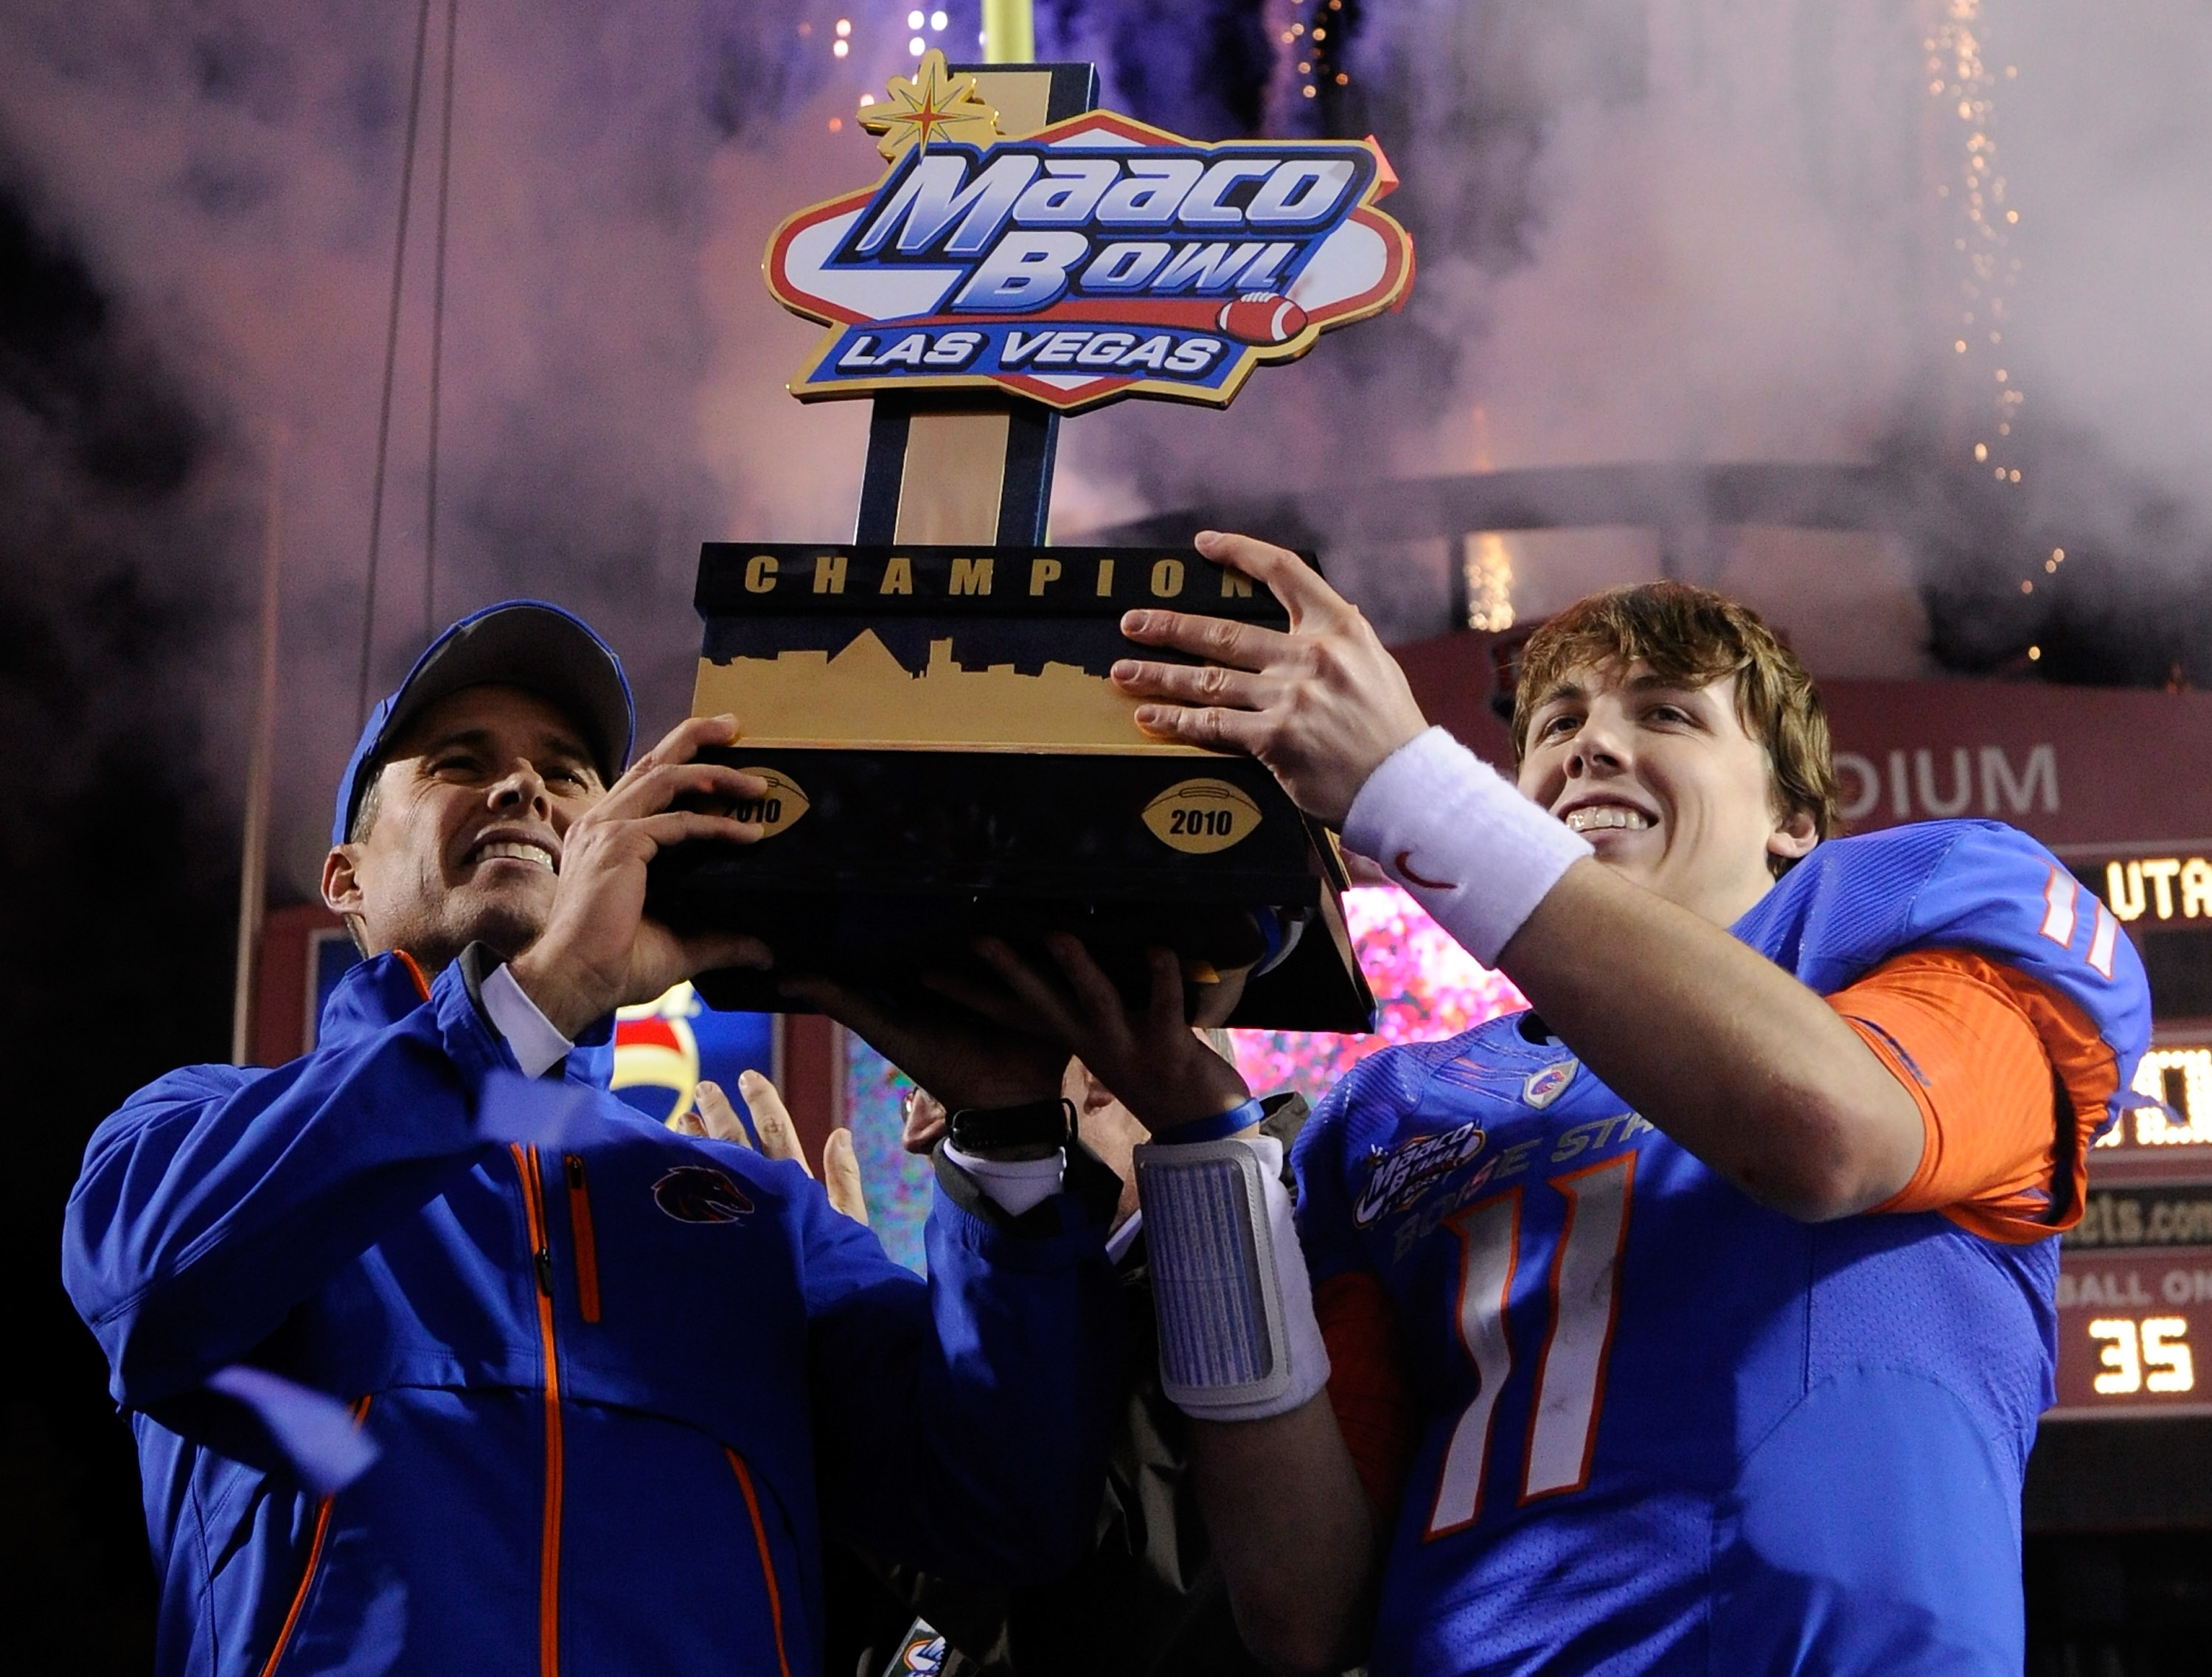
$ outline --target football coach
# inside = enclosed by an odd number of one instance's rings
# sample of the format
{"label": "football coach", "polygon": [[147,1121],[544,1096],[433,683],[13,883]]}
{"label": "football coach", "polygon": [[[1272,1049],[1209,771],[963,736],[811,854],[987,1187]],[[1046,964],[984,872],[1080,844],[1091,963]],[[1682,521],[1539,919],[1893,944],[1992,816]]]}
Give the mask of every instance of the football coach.
{"label": "football coach", "polygon": [[[369,718],[341,784],[322,890],[364,953],[324,1009],[319,1047],[280,1069],[190,1066],[141,1090],[94,1133],[65,1221],[64,1284],[104,1350],[137,1437],[160,1598],[157,1669],[164,1674],[680,1672],[802,1677],[819,1663],[822,1528],[934,1571],[1012,1583],[1064,1571],[1089,1544],[1120,1358],[1118,1302],[1102,1237],[1118,1183],[1079,1149],[1017,1161],[940,1146],[926,1283],[900,1268],[795,1165],[653,1125],[592,1085],[572,1047],[602,1038],[610,1013],[704,969],[769,960],[757,943],[726,933],[682,938],[644,914],[647,863],[668,843],[755,841],[758,827],[683,805],[732,808],[765,788],[696,754],[736,737],[732,717],[686,720],[628,769],[633,705],[617,659],[584,623],[555,606],[510,601],[454,624]],[[981,1120],[1057,1100],[1064,1053],[973,1030],[933,1041],[909,1031],[907,1070]],[[374,1464],[338,1474],[302,1445],[316,1416]]]}

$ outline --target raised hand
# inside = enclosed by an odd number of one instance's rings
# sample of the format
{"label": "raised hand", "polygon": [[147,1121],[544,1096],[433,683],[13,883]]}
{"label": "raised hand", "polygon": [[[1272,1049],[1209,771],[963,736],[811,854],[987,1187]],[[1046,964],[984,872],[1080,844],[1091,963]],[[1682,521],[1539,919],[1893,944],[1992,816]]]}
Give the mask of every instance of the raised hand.
{"label": "raised hand", "polygon": [[1202,666],[1125,659],[1113,665],[1111,678],[1125,693],[1150,701],[1135,713],[1139,726],[1155,736],[1193,745],[1248,752],[1267,767],[1304,811],[1340,828],[1361,786],[1377,766],[1427,726],[1402,672],[1360,612],[1294,554],[1248,537],[1206,532],[1195,538],[1198,553],[1264,583],[1290,612],[1291,631],[1155,609],[1132,611],[1121,620],[1124,636],[1140,644],[1170,647],[1208,659]]}
{"label": "raised hand", "polygon": [[866,1227],[871,1222],[851,1131],[842,1127],[832,1129],[823,1145],[823,1181],[831,1207]]}
{"label": "raised hand", "polygon": [[[772,1081],[750,1070],[740,1073],[740,1089],[759,1135],[759,1150],[764,1157],[792,1161],[812,1176],[789,1114]],[[693,1108],[672,1117],[666,1126],[681,1133],[751,1147],[754,1144],[738,1110],[718,1084],[703,1079],[696,1085]],[[866,1227],[870,1220],[850,1131],[834,1128],[824,1144],[822,1178],[831,1207]]]}
{"label": "raised hand", "polygon": [[736,738],[736,720],[724,715],[685,720],[636,761],[596,805],[570,824],[564,837],[556,892],[544,933],[509,963],[515,980],[552,1024],[571,1039],[617,1006],[652,999],[697,972],[727,966],[768,966],[771,954],[759,940],[737,933],[704,931],[682,937],[644,914],[647,865],[662,848],[698,837],[749,844],[761,836],[760,824],[672,805],[684,796],[737,804],[767,790],[759,777],[695,759],[702,747],[726,745]]}

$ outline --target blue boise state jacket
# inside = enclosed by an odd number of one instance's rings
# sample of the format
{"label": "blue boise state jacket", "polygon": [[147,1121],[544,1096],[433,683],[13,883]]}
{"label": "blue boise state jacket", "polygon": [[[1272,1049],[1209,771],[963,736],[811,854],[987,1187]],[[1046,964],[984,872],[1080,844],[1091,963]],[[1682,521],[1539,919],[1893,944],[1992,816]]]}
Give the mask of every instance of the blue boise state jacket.
{"label": "blue boise state jacket", "polygon": [[[928,1230],[928,1283],[897,1267],[794,1165],[668,1132],[578,1081],[586,1111],[551,1147],[487,1142],[475,1116],[486,1078],[515,1066],[453,965],[422,996],[403,962],[386,957],[356,967],[331,1000],[318,1050],[278,1070],[192,1066],[143,1089],[95,1132],[66,1218],[64,1284],[111,1360],[113,1396],[132,1413],[161,1595],[158,1668],[163,1673],[655,1671],[800,1677],[819,1662],[819,1534],[825,1522],[876,1552],[954,1575],[1012,1581],[1052,1575],[1082,1552],[1097,1505],[1118,1354],[1119,1303],[1097,1224],[1067,1193],[1015,1219],[972,1194],[939,1194]],[[319,1499],[286,1467],[223,1446],[208,1376],[245,1362],[348,1401],[380,1456],[355,1483]]]}

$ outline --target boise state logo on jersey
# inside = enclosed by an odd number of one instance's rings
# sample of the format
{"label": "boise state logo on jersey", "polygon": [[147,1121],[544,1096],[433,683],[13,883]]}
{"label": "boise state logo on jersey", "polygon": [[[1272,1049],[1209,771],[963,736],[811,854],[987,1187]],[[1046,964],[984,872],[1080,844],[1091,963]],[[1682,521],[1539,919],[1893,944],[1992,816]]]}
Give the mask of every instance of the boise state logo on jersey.
{"label": "boise state logo on jersey", "polygon": [[997,386],[1066,411],[1137,393],[1225,404],[1259,362],[1297,358],[1326,331],[1401,304],[1413,279],[1413,243],[1403,228],[1372,206],[1397,183],[1376,142],[1193,142],[1111,112],[1088,112],[1017,140],[999,137],[995,112],[932,50],[910,81],[894,77],[890,104],[869,107],[863,124],[883,130],[891,167],[878,185],[799,211],[774,234],[764,264],[771,291],[789,309],[834,328],[789,389],[803,399],[870,395],[886,389]]}
{"label": "boise state logo on jersey", "polygon": [[653,1192],[659,1207],[671,1218],[688,1223],[721,1224],[735,1221],[756,1209],[753,1202],[726,1172],[709,1166],[683,1166],[669,1170],[655,1182]]}
{"label": "boise state logo on jersey", "polygon": [[1387,1151],[1375,1148],[1370,1155],[1370,1174],[1352,1211],[1355,1225],[1364,1228],[1385,1213],[1407,1209],[1427,1190],[1481,1152],[1487,1139],[1480,1121],[1471,1121],[1443,1133],[1419,1138]]}
{"label": "boise state logo on jersey", "polygon": [[1544,1067],[1528,1075],[1522,1085],[1522,1100],[1538,1111],[1547,1108],[1562,1094],[1572,1081],[1578,1069],[1578,1060],[1569,1059]]}
{"label": "boise state logo on jersey", "polygon": [[896,1653],[884,1668],[884,1677],[939,1677],[945,1668],[949,1650],[945,1636],[919,1617],[913,1621]]}

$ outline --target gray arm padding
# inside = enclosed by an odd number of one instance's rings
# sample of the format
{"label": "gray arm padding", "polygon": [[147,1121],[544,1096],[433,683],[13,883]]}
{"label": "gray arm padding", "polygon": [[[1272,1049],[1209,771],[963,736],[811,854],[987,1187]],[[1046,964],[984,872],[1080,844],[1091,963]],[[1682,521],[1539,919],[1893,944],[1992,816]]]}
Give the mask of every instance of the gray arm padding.
{"label": "gray arm padding", "polygon": [[1219,1420],[1259,1419],[1297,1409],[1326,1385],[1329,1366],[1312,1307],[1310,1285],[1281,1178],[1281,1145],[1265,1136],[1202,1144],[1143,1145],[1134,1153],[1158,1317],[1162,1386],[1171,1401],[1196,1418]]}

